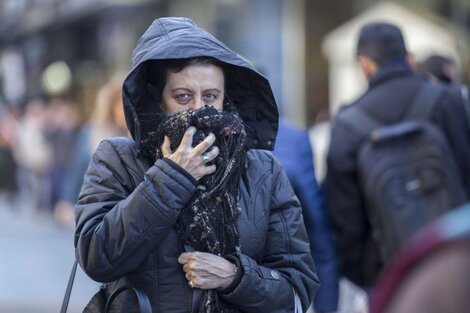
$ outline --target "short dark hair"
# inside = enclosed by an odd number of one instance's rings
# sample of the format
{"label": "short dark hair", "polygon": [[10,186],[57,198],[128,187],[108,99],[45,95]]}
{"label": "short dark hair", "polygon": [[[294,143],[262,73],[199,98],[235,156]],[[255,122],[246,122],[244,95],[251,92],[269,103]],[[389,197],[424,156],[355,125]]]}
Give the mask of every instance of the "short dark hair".
{"label": "short dark hair", "polygon": [[401,30],[396,26],[392,24],[383,22],[376,22],[374,23],[369,23],[363,26],[360,31],[357,47],[357,56],[365,56],[371,59],[380,65],[396,60],[406,60],[407,52],[403,36]]}

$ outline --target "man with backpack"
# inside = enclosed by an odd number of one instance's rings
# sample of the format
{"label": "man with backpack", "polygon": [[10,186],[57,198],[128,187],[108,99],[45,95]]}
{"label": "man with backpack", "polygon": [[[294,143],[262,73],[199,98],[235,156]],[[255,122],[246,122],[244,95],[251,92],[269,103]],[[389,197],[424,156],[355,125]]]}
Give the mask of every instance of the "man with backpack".
{"label": "man with backpack", "polygon": [[442,213],[468,201],[470,193],[470,138],[466,128],[465,111],[461,101],[442,87],[431,85],[413,72],[400,28],[388,23],[370,23],[361,28],[357,48],[357,56],[360,67],[369,83],[369,88],[358,100],[340,111],[334,121],[327,161],[328,168],[324,186],[326,204],[337,247],[342,275],[363,288],[368,288],[373,284],[378,274],[391,259],[407,238],[422,226]]}

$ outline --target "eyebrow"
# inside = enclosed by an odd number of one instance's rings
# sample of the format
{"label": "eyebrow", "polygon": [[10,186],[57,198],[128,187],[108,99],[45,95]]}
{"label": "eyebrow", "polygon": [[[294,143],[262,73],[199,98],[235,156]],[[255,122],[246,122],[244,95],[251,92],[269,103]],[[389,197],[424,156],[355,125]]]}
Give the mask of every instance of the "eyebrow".
{"label": "eyebrow", "polygon": [[222,91],[217,88],[211,88],[209,89],[202,90],[205,92],[216,92],[220,93]]}
{"label": "eyebrow", "polygon": [[181,87],[177,87],[172,89],[169,91],[173,92],[177,91],[182,90],[189,92],[190,92],[192,91],[188,88]]}
{"label": "eyebrow", "polygon": [[[192,90],[188,88],[182,87],[177,87],[170,90],[171,92],[175,92],[181,90],[187,91],[188,92],[192,92]],[[203,92],[216,92],[221,93],[222,91],[220,89],[216,88],[210,88],[208,89],[204,89]]]}

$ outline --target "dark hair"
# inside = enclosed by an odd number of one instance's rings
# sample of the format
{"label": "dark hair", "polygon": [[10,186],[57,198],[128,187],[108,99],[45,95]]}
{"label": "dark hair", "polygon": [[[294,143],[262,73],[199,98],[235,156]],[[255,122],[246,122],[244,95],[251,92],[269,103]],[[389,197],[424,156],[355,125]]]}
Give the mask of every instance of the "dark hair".
{"label": "dark hair", "polygon": [[452,73],[449,72],[449,68],[455,66],[455,62],[451,59],[447,57],[440,55],[431,55],[419,65],[419,72],[424,74],[431,75],[437,79],[441,82],[445,83],[449,83],[453,80]]}
{"label": "dark hair", "polygon": [[182,59],[169,59],[165,60],[149,61],[148,69],[146,73],[147,85],[148,90],[152,95],[156,104],[161,104],[163,90],[166,84],[168,72],[178,73],[188,66],[195,65],[213,65],[221,68],[225,77],[226,69],[226,64],[214,58],[202,56],[204,57],[198,57]]}
{"label": "dark hair", "polygon": [[369,23],[362,27],[360,31],[357,47],[357,56],[365,56],[376,62],[380,66],[391,61],[400,60],[405,60],[407,53],[403,36],[401,30],[396,26],[392,24],[381,22],[376,23]]}

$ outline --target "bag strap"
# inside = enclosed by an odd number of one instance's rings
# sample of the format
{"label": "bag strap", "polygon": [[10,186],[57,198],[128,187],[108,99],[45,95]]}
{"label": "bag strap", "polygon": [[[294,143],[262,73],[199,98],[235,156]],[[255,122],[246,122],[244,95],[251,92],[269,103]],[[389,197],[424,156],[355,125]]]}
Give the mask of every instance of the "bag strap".
{"label": "bag strap", "polygon": [[[133,291],[136,296],[138,302],[139,308],[139,313],[152,313],[151,305],[147,295],[138,289],[134,287],[128,286],[122,286],[115,290],[106,302],[105,313],[107,313],[110,305],[119,294],[124,290],[129,289]],[[70,275],[66,290],[64,296],[61,308],[60,313],[66,313],[68,306],[74,281],[78,265],[78,261],[75,259]]]}
{"label": "bag strap", "polygon": [[443,87],[430,84],[432,83],[425,82],[420,88],[417,94],[410,105],[405,115],[405,119],[411,120],[412,119],[426,119],[430,118],[431,114],[438,102],[438,100],[441,95],[443,91]]}
{"label": "bag strap", "polygon": [[76,259],[75,259],[70,275],[66,290],[64,296],[61,308],[60,313],[66,313],[67,311],[68,306],[74,281],[78,263]]}
{"label": "bag strap", "polygon": [[346,125],[353,130],[355,134],[359,135],[361,138],[366,136],[370,134],[372,130],[378,128],[382,125],[372,118],[365,112],[361,109],[357,107],[349,107],[351,108],[346,108],[337,115],[337,121],[341,121],[341,123]]}
{"label": "bag strap", "polygon": [[110,305],[120,293],[128,289],[132,290],[136,296],[138,302],[139,310],[140,313],[152,313],[152,310],[150,302],[146,294],[140,290],[134,287],[128,286],[122,286],[115,290],[106,302],[105,311],[104,313],[108,313],[109,311]]}

